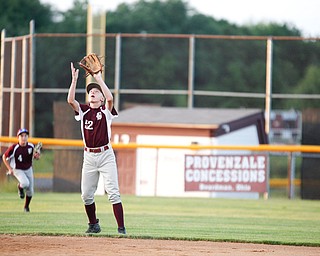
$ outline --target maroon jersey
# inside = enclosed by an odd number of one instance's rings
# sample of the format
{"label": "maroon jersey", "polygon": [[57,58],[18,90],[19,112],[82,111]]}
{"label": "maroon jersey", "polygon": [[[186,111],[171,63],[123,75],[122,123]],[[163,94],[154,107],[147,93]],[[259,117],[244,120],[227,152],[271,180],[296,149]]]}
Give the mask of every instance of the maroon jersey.
{"label": "maroon jersey", "polygon": [[33,155],[34,145],[31,143],[27,143],[27,145],[26,146],[22,146],[17,143],[18,144],[14,144],[8,148],[4,154],[6,158],[10,160],[10,166],[14,169],[18,169],[25,170],[29,169],[32,165]]}
{"label": "maroon jersey", "polygon": [[89,148],[95,148],[107,145],[110,141],[111,133],[111,122],[114,117],[117,116],[117,112],[113,109],[112,113],[103,105],[98,108],[91,108],[89,105],[81,104],[80,105],[79,113],[77,113],[76,118],[77,121],[81,121],[81,128],[82,136],[85,146]]}

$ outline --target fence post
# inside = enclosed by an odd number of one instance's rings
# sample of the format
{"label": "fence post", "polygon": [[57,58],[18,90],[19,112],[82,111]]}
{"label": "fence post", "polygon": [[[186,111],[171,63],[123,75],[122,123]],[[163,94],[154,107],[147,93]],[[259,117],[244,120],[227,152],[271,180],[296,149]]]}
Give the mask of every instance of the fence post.
{"label": "fence post", "polygon": [[157,146],[156,151],[156,157],[155,170],[155,174],[154,189],[154,196],[157,196],[158,184],[158,173],[159,157],[159,149]]}
{"label": "fence post", "polygon": [[120,92],[121,68],[121,34],[117,34],[116,37],[115,59],[115,69],[114,88],[114,94],[115,100],[114,99],[115,110],[116,108],[118,112],[119,111],[120,103]]}
{"label": "fence post", "polygon": [[294,152],[289,152],[288,157],[288,195],[289,199],[293,199],[294,197],[294,189],[295,183],[294,185],[295,173],[295,157],[293,153]]}
{"label": "fence post", "polygon": [[189,55],[188,80],[188,108],[193,108],[194,86],[194,64],[195,46],[195,38],[193,34],[189,39]]}
{"label": "fence post", "polygon": [[30,61],[29,88],[30,88],[29,101],[30,106],[29,107],[29,129],[30,137],[34,137],[34,119],[35,121],[34,114],[34,109],[35,107],[34,100],[35,72],[35,67],[36,69],[35,62],[35,57],[36,53],[35,48],[35,41],[34,37],[35,31],[35,24],[34,20],[30,20],[30,36],[29,55]]}
{"label": "fence post", "polygon": [[4,135],[3,134],[3,125],[4,125],[2,121],[3,115],[3,97],[4,79],[4,62],[5,44],[5,38],[6,36],[5,29],[2,29],[1,34],[1,51],[0,70],[0,118],[1,122],[0,127],[0,136]]}
{"label": "fence post", "polygon": [[22,62],[21,81],[21,90],[22,88],[21,95],[21,114],[20,127],[26,127],[26,94],[28,90],[26,89],[27,81],[27,68],[28,70],[27,63],[27,37],[23,37],[22,46]]}
{"label": "fence post", "polygon": [[10,102],[9,111],[10,115],[9,126],[9,136],[13,137],[15,133],[14,131],[15,127],[14,124],[15,126],[14,120],[15,122],[15,98],[16,78],[16,39],[14,38],[12,39],[11,58],[11,65],[10,84]]}
{"label": "fence post", "polygon": [[269,136],[270,126],[270,114],[272,107],[271,108],[272,94],[272,59],[273,43],[272,38],[268,38],[267,42],[266,71],[266,87],[265,106],[265,130],[267,135]]}

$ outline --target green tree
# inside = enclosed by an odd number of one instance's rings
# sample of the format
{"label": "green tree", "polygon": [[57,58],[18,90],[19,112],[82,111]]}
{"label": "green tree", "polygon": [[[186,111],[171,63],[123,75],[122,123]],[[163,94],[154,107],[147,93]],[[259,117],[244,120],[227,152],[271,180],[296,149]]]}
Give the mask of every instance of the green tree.
{"label": "green tree", "polygon": [[119,5],[115,11],[107,13],[107,33],[138,33],[142,32],[147,33],[181,33],[182,28],[184,27],[187,20],[187,16],[188,6],[183,1],[177,0],[172,0],[162,1],[158,0],[150,1],[141,0],[129,5],[124,3]]}
{"label": "green tree", "polygon": [[29,33],[29,23],[31,20],[35,20],[37,32],[44,32],[49,25],[51,24],[53,15],[52,9],[50,5],[45,5],[41,4],[39,0],[12,0],[8,1],[4,0],[0,0],[1,11],[0,16],[0,29],[6,29],[6,36],[17,36],[24,35]]}
{"label": "green tree", "polygon": [[56,21],[51,29],[53,31],[49,31],[47,32],[69,33],[84,33],[86,32],[87,24],[87,12],[88,0],[74,0],[72,8],[64,12],[56,12],[55,17]]}
{"label": "green tree", "polygon": [[[60,37],[58,34],[57,37],[41,37],[37,38],[36,57],[36,88],[68,88],[71,82],[70,67],[70,63],[71,61],[75,63],[81,59],[86,53],[86,37]],[[87,0],[75,0],[72,8],[63,13],[57,12],[54,13],[54,21],[48,28],[48,32],[55,33],[86,33],[87,7]],[[62,94],[58,94],[42,93],[35,103],[36,115],[35,119],[37,124],[35,132],[37,136],[46,136],[51,137],[53,133],[53,127],[52,123],[53,117],[53,103],[56,101],[66,101],[66,95]],[[84,79],[79,79],[78,88],[84,88]],[[47,60],[45,66],[43,60]],[[49,66],[51,70],[47,70]]]}
{"label": "green tree", "polygon": [[[0,27],[6,29],[8,36],[22,35],[29,32],[28,22],[34,18],[36,26],[36,88],[68,88],[70,81],[69,61],[78,62],[86,52],[86,40],[85,36],[69,37],[61,37],[58,33],[85,33],[88,0],[74,0],[73,7],[64,12],[56,11],[49,5],[41,5],[38,0],[14,0],[6,1],[0,0],[1,10],[7,10],[0,13]],[[301,36],[301,32],[289,24],[263,23],[240,26],[199,13],[191,8],[185,0],[150,1],[140,0],[132,4],[120,4],[115,11],[107,12],[106,33],[128,33],[185,34],[275,36]],[[196,90],[265,93],[265,80],[266,42],[262,40],[210,40],[199,38],[195,39],[195,70],[194,85]],[[121,47],[121,89],[168,89],[185,90],[188,83],[188,57],[189,41],[185,38],[134,38],[123,37]],[[304,90],[314,93],[319,85],[316,78],[320,63],[320,48],[318,43],[313,42],[289,40],[285,41],[273,40],[273,93],[308,93]],[[36,136],[52,136],[52,105],[55,100],[65,101],[66,95],[43,93],[36,100]],[[195,107],[231,107],[264,108],[264,99],[195,96]],[[163,95],[135,95],[121,95],[121,102],[137,104],[145,103],[166,106],[187,106],[187,96]],[[106,53],[107,82],[112,88],[115,70],[114,64],[115,38],[107,37]],[[317,101],[312,101],[302,104],[297,101],[276,99],[272,101],[273,108],[281,109],[298,106],[302,108]],[[56,33],[58,36],[42,37],[41,32]],[[84,87],[84,79],[81,79],[79,87]]]}
{"label": "green tree", "polygon": [[[316,94],[320,95],[320,66],[310,65],[306,70],[305,76],[303,77],[294,90],[293,93],[298,94],[310,94],[308,95]],[[311,99],[306,100],[291,100],[293,101],[287,103],[287,107],[290,108],[295,108],[301,110],[303,110],[309,108],[320,108],[319,99]]]}
{"label": "green tree", "polygon": [[261,23],[255,24],[248,26],[244,26],[246,27],[247,35],[264,36],[301,36],[301,31],[295,27],[291,25],[286,23],[282,24],[274,23],[275,22],[272,22],[268,23]]}
{"label": "green tree", "polygon": [[[288,24],[264,23],[247,26],[237,26],[225,20],[217,20],[211,17],[200,14],[190,8],[186,2],[177,0],[159,1],[146,1],[140,0],[131,5],[122,4],[113,12],[107,13],[107,33],[169,33],[192,34],[227,35],[284,36],[300,36],[301,32],[296,28]],[[266,41],[261,41],[214,40],[196,39],[195,72],[195,90],[209,90],[241,92],[253,92],[264,93],[265,87]],[[169,84],[171,89],[184,89],[187,82],[186,72],[187,68],[186,64],[188,59],[188,43],[182,40],[144,39],[123,39],[122,50],[122,85],[126,87],[147,88],[152,85],[157,88],[162,88]],[[295,87],[303,75],[310,62],[314,62],[315,47],[300,41],[274,41],[274,49],[273,78],[274,92],[281,93],[291,92],[291,87]],[[195,106],[208,107],[263,107],[264,99],[232,98],[213,98],[200,96],[195,99]],[[137,102],[146,100],[152,102],[155,97],[143,96],[133,97]],[[284,108],[283,102],[278,101],[274,104],[279,108]],[[173,99],[170,104],[175,104]],[[181,100],[177,101],[181,105]]]}

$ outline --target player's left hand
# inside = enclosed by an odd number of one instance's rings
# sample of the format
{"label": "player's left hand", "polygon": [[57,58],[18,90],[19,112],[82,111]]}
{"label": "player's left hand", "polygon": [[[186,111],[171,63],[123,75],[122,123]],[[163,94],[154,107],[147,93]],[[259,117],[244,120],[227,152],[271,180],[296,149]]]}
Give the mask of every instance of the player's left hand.
{"label": "player's left hand", "polygon": [[34,159],[39,160],[41,155],[39,152],[35,152],[34,155]]}
{"label": "player's left hand", "polygon": [[102,76],[102,74],[100,70],[99,72],[98,72],[94,74],[93,75],[94,78],[101,78]]}
{"label": "player's left hand", "polygon": [[101,73],[103,69],[103,65],[104,66],[101,61],[101,57],[98,57],[95,53],[91,53],[82,58],[80,62],[78,63],[80,67],[84,69],[86,73],[86,77],[90,75],[93,76],[98,73]]}
{"label": "player's left hand", "polygon": [[33,155],[34,159],[38,160],[39,158],[40,160],[40,156],[42,147],[42,142],[38,142],[36,146],[34,147],[34,151]]}

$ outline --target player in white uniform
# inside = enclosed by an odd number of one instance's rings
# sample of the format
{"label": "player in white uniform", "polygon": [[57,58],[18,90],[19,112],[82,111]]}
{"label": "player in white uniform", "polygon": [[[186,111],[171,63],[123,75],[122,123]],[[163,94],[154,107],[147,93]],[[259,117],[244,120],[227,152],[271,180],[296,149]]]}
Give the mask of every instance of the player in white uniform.
{"label": "player in white uniform", "polygon": [[75,93],[79,70],[74,68],[73,63],[71,65],[72,81],[69,90],[67,101],[76,113],[76,120],[81,121],[81,130],[85,148],[83,161],[81,185],[82,199],[84,203],[87,216],[89,221],[87,233],[98,233],[101,231],[99,221],[96,217],[96,208],[94,198],[94,194],[97,190],[99,175],[103,175],[104,187],[113,208],[114,215],[118,225],[118,234],[126,234],[122,202],[120,196],[118,182],[118,176],[115,156],[110,142],[111,134],[111,125],[112,119],[118,115],[113,106],[113,96],[105,82],[103,80],[100,72],[94,76],[97,83],[90,83],[87,87],[87,92],[89,95],[89,105],[81,104],[75,99]]}

